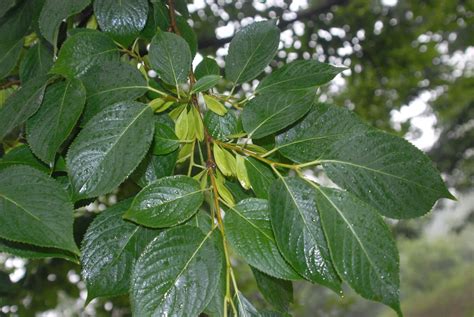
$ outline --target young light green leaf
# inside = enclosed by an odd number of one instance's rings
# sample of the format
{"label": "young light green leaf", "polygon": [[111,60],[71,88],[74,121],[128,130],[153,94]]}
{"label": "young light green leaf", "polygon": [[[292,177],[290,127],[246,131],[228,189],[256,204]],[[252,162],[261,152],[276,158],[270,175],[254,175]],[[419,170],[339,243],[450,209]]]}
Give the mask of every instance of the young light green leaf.
{"label": "young light green leaf", "polygon": [[159,31],[152,40],[149,51],[149,57],[151,65],[154,69],[156,69],[162,79],[167,83],[176,86],[187,81],[188,75],[191,68],[191,64],[192,60],[190,48],[186,41],[181,37],[173,33]]}
{"label": "young light green leaf", "polygon": [[215,144],[213,146],[213,152],[215,161],[220,171],[226,176],[230,176],[235,175],[236,171],[236,164],[235,157],[226,150],[221,148],[219,145]]}
{"label": "young light green leaf", "polygon": [[157,236],[160,232],[156,230],[147,229],[125,221],[122,218],[123,213],[129,208],[132,200],[126,200],[111,207],[97,216],[89,227],[84,237],[81,249],[81,258],[82,270],[81,274],[86,284],[88,292],[87,299],[88,302],[97,297],[104,297],[115,296],[128,293],[130,283],[130,279],[135,263],[148,243]]}
{"label": "young light green leaf", "polygon": [[351,111],[345,108],[320,103],[313,106],[312,109],[305,118],[288,130],[276,136],[276,147],[281,154],[295,162],[301,163],[313,161],[317,159],[333,144],[338,140],[342,138],[347,138],[370,129],[370,127],[363,122]]}
{"label": "young light green leaf", "polygon": [[223,200],[227,205],[231,207],[235,205],[235,200],[231,191],[227,188],[226,184],[225,186],[226,181],[225,177],[218,171],[217,170],[216,177],[216,187],[219,197],[223,199]]}
{"label": "young light green leaf", "polygon": [[274,182],[269,191],[269,202],[271,213],[271,221],[277,244],[284,257],[293,267],[297,272],[309,280],[326,286],[337,292],[341,290],[340,279],[333,266],[329,250],[320,221],[320,217],[317,209],[315,188],[302,179],[294,177],[287,177]]}
{"label": "young light green leaf", "polygon": [[399,266],[398,251],[390,231],[382,219],[375,210],[349,193],[335,189],[325,188],[314,185],[317,191],[317,203],[321,220],[327,239],[334,265],[339,275],[358,293],[368,299],[382,302],[393,308],[402,317],[399,302]]}
{"label": "young light green leaf", "polygon": [[429,212],[435,202],[440,198],[454,198],[447,189],[438,172],[433,166],[429,158],[414,146],[404,139],[376,130],[341,139],[330,147],[320,158],[323,168],[332,180],[341,187],[351,192],[364,201],[369,203],[385,216],[393,218],[413,218]]}
{"label": "young light green leaf", "polygon": [[124,45],[127,46],[133,42],[140,32],[145,26],[148,14],[148,1],[144,0],[94,0],[94,12],[100,27],[103,31],[110,34],[112,38]]}
{"label": "young light green leaf", "polygon": [[251,184],[249,178],[247,169],[245,165],[245,161],[246,159],[242,156],[237,154],[236,157],[236,175],[242,187],[247,190],[251,188]]}
{"label": "young light green leaf", "polygon": [[222,116],[217,114],[212,111],[207,111],[204,117],[204,122],[210,135],[214,138],[221,140],[228,140],[227,136],[238,134],[242,130],[241,125],[239,127],[239,122],[237,117],[233,111],[229,111]]}
{"label": "young light green leaf", "polygon": [[199,228],[190,226],[180,226],[163,232],[149,244],[135,265],[132,280],[130,295],[133,314],[137,316],[161,316],[165,314],[169,316],[197,316],[203,311],[210,301],[217,288],[220,274],[222,267],[221,263],[223,255],[215,245],[212,238],[213,230],[205,236]]}
{"label": "young light green leaf", "polygon": [[301,278],[284,259],[277,247],[270,222],[270,212],[268,208],[268,201],[260,199],[250,198],[241,201],[227,212],[224,221],[226,232],[226,236],[229,242],[239,255],[243,257],[248,264],[274,277],[291,280],[295,280]]}
{"label": "young light green leaf", "polygon": [[347,68],[341,67],[336,67],[329,64],[319,62],[315,60],[298,60],[285,65],[262,80],[256,90],[256,93],[267,93],[278,92],[282,90],[288,91],[295,90],[300,90],[320,86],[325,84],[334,78],[334,77]]}
{"label": "young light green leaf", "polygon": [[202,141],[204,140],[204,125],[202,119],[201,114],[197,107],[192,107],[193,118],[195,130],[195,138],[196,136],[197,140]]}
{"label": "young light green leaf", "polygon": [[91,69],[107,61],[119,61],[119,52],[113,40],[103,33],[98,31],[88,30],[86,31],[78,32],[67,39],[62,46],[59,52],[58,58],[52,68],[50,72],[55,74],[59,74],[68,77],[79,77],[83,75]]}
{"label": "young light green leaf", "polygon": [[242,121],[244,130],[249,134],[249,137],[260,138],[267,136],[284,128],[295,122],[306,114],[312,107],[315,97],[315,90],[310,91],[288,92],[285,91],[271,94],[266,94],[260,95],[254,98],[247,103],[242,113]]}
{"label": "young light green leaf", "polygon": [[195,75],[198,80],[206,76],[211,75],[220,75],[220,69],[217,63],[214,59],[208,57],[204,57],[204,58],[197,66],[195,70]]}
{"label": "young light green leaf", "polygon": [[205,103],[209,110],[221,116],[224,116],[228,111],[228,109],[218,100],[212,96],[208,95],[203,95]]}
{"label": "young light green leaf", "polygon": [[16,165],[26,165],[48,174],[50,173],[50,169],[43,163],[35,157],[28,146],[24,144],[16,147],[12,149],[3,156],[0,160],[0,170],[1,170],[9,166]]}
{"label": "young light green leaf", "polygon": [[45,88],[47,84],[47,78],[44,76],[40,76],[24,84],[23,87],[14,94],[8,98],[4,106],[0,108],[0,141],[2,141],[7,134],[14,128],[24,122],[37,111],[40,106],[43,99]]}
{"label": "young light green leaf", "polygon": [[204,76],[197,81],[194,85],[190,93],[194,93],[206,91],[214,87],[219,81],[222,77],[223,76],[217,75],[206,75],[208,76]]}
{"label": "young light green leaf", "polygon": [[233,81],[236,85],[252,79],[259,75],[270,62],[277,52],[280,36],[280,32],[273,20],[268,21],[256,22],[245,27],[236,34],[230,43],[228,55],[225,60],[226,63],[225,70],[226,79]]}
{"label": "young light green leaf", "polygon": [[256,159],[251,157],[247,157],[245,163],[248,172],[249,180],[252,188],[255,194],[259,198],[268,199],[268,190],[275,179],[276,178],[272,171],[270,167],[260,162]]}
{"label": "young light green leaf", "polygon": [[86,93],[84,87],[80,81],[76,79],[58,82],[48,87],[45,94],[41,107],[27,122],[27,140],[34,154],[46,163],[50,165],[54,163],[56,154],[62,144],[68,137],[82,113],[86,98]]}
{"label": "young light green leaf", "polygon": [[281,312],[287,312],[289,308],[289,304],[293,302],[293,286],[291,281],[281,280],[283,279],[278,279],[261,272],[255,268],[251,267],[254,276],[259,290],[262,294],[265,300],[270,304],[277,310]]}
{"label": "young light green leaf", "polygon": [[184,222],[194,215],[202,204],[204,199],[203,190],[197,181],[190,177],[179,175],[162,178],[144,188],[136,195],[130,208],[124,215],[124,218],[145,226],[155,228],[163,228],[172,226]]}
{"label": "young light green leaf", "polygon": [[139,102],[125,101],[111,106],[102,111],[90,120],[71,145],[66,159],[74,190],[83,197],[93,197],[110,192],[115,188],[136,168],[147,152],[152,140],[154,127],[153,113],[150,107]]}
{"label": "young light green leaf", "polygon": [[22,60],[20,65],[19,72],[20,79],[23,84],[31,79],[39,76],[43,76],[47,74],[53,64],[53,55],[51,51],[40,41],[31,47],[27,52]]}
{"label": "young light green leaf", "polygon": [[179,148],[179,140],[174,132],[173,128],[161,123],[155,124],[155,128],[153,146],[153,155],[162,155],[170,153],[174,151]]}
{"label": "young light green leaf", "polygon": [[87,101],[84,115],[81,121],[83,125],[95,115],[109,106],[117,102],[125,100],[133,100],[145,94],[147,85],[146,81],[137,68],[127,63],[121,62],[104,62],[90,69],[81,79],[87,91]]}
{"label": "young light green leaf", "polygon": [[38,22],[40,31],[44,38],[54,46],[56,46],[57,42],[58,33],[60,24],[67,18],[82,11],[84,9],[90,4],[90,0],[46,0],[41,11]]}
{"label": "young light green leaf", "polygon": [[52,248],[48,248],[36,246],[28,244],[11,241],[0,238],[0,253],[5,253],[13,255],[19,257],[27,259],[36,259],[59,258],[64,259],[70,261],[74,263],[79,264],[78,256],[71,253],[60,249]]}
{"label": "young light green leaf", "polygon": [[186,140],[189,133],[188,132],[190,124],[189,123],[189,116],[186,108],[184,108],[181,113],[176,120],[175,129],[175,133],[179,140]]}
{"label": "young light green leaf", "polygon": [[79,251],[73,239],[73,207],[65,190],[46,174],[28,166],[11,166],[0,171],[0,238],[39,246],[56,248],[66,250],[78,255]]}

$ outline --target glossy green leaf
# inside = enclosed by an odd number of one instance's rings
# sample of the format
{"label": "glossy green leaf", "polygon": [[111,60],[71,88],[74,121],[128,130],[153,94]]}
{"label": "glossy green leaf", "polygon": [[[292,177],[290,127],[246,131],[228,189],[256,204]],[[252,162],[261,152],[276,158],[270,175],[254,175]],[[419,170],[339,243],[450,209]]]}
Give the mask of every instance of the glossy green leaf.
{"label": "glossy green leaf", "polygon": [[47,82],[47,78],[42,76],[34,79],[24,84],[21,89],[7,99],[6,103],[4,105],[0,110],[0,141],[2,141],[7,134],[15,127],[23,123],[38,110],[41,104]]}
{"label": "glossy green leaf", "polygon": [[208,57],[204,57],[202,61],[196,66],[195,72],[195,76],[198,80],[206,76],[211,75],[220,75],[220,69],[217,63],[214,59]]}
{"label": "glossy green leaf", "polygon": [[147,152],[152,140],[154,127],[152,108],[139,102],[125,101],[111,106],[102,111],[90,120],[76,138],[70,147],[66,159],[74,190],[83,197],[92,197],[111,192],[136,168]]}
{"label": "glossy green leaf", "polygon": [[176,26],[179,31],[181,37],[183,37],[188,44],[193,58],[196,55],[198,46],[198,41],[196,33],[195,33],[193,28],[189,25],[186,19],[181,16],[176,16]]}
{"label": "glossy green leaf", "polygon": [[29,80],[36,77],[46,75],[49,70],[53,64],[53,54],[42,42],[38,42],[28,50],[20,65],[19,73],[20,79],[23,84]]}
{"label": "glossy green leaf", "polygon": [[260,95],[252,99],[246,104],[242,113],[242,121],[244,130],[249,134],[249,137],[260,138],[267,136],[284,128],[295,122],[306,114],[311,108],[315,98],[315,91],[311,91],[291,92],[281,92],[277,93]]}
{"label": "glossy green leaf", "polygon": [[333,266],[328,246],[324,234],[316,204],[316,189],[302,179],[294,177],[287,177],[274,182],[270,189],[269,196],[269,202],[271,213],[271,221],[276,241],[279,248],[285,259],[294,267],[296,271],[309,280],[326,286],[338,292],[341,291],[340,280]]}
{"label": "glossy green leaf", "polygon": [[222,255],[214,244],[214,240],[211,237],[212,231],[205,235],[198,228],[190,226],[180,226],[163,232],[149,244],[137,262],[133,273],[130,298],[134,315],[139,316],[198,316],[205,308],[211,299],[218,285],[221,268]]}
{"label": "glossy green leaf", "polygon": [[151,65],[165,82],[176,86],[181,83],[186,83],[191,66],[192,59],[189,46],[185,40],[179,36],[173,33],[159,31],[152,40],[149,51],[149,57]]}
{"label": "glossy green leaf", "polygon": [[196,82],[191,91],[191,93],[194,93],[206,91],[214,87],[219,81],[222,77],[218,75],[206,75],[201,78]]}
{"label": "glossy green leaf", "polygon": [[144,188],[136,195],[130,208],[125,214],[124,218],[145,226],[155,228],[162,228],[169,227],[184,222],[194,215],[202,204],[204,198],[203,191],[196,180],[190,177],[179,175],[162,178]]}
{"label": "glossy green leaf", "polygon": [[122,218],[123,213],[129,208],[132,200],[126,200],[111,207],[97,216],[89,227],[83,239],[81,250],[82,277],[86,284],[88,292],[87,300],[89,301],[97,297],[102,297],[115,296],[127,293],[129,289],[132,271],[134,265],[141,253],[150,241],[156,237],[160,232],[156,230],[147,229],[125,221]]}
{"label": "glossy green leaf", "polygon": [[6,240],[0,238],[0,253],[5,253],[13,255],[19,257],[27,259],[38,259],[55,258],[59,258],[67,260],[77,264],[79,263],[78,257],[75,255],[66,251],[60,249],[50,248],[41,247],[28,244],[22,243]]}
{"label": "glossy green leaf", "polygon": [[228,111],[222,116],[219,115],[212,111],[207,111],[204,117],[204,123],[206,126],[208,131],[212,137],[221,140],[227,140],[227,137],[231,135],[238,134],[242,130],[239,124],[238,118],[233,111]]}
{"label": "glossy green leaf", "polygon": [[363,134],[358,134],[348,138],[344,138],[335,143],[320,159],[324,169],[330,178],[341,187],[353,193],[362,200],[369,203],[385,216],[393,218],[413,218],[429,212],[435,202],[440,198],[453,198],[446,188],[438,172],[433,166],[429,158],[414,146],[404,139],[379,131],[369,131]]}
{"label": "glossy green leaf", "polygon": [[278,92],[282,90],[288,91],[293,90],[300,90],[320,86],[325,84],[332,80],[334,77],[345,69],[344,67],[336,67],[329,64],[319,62],[315,60],[298,60],[285,65],[262,80],[256,90],[257,93],[267,93]]}
{"label": "glossy green leaf", "polygon": [[55,46],[57,42],[59,27],[62,22],[69,17],[75,14],[79,13],[89,5],[91,1],[89,0],[46,0],[38,20],[40,30],[45,39]]}
{"label": "glossy green leaf", "polygon": [[94,12],[100,27],[104,32],[108,33],[117,41],[127,46],[138,36],[140,32],[145,26],[148,14],[148,0],[94,0]]}
{"label": "glossy green leaf", "polygon": [[34,154],[46,163],[50,165],[54,162],[56,154],[62,144],[67,138],[73,129],[81,114],[86,100],[86,93],[84,87],[80,81],[76,79],[66,81],[58,82],[48,87],[45,93],[41,107],[27,122],[27,140]]}
{"label": "glossy green leaf", "polygon": [[26,165],[37,169],[45,173],[49,173],[50,171],[48,167],[34,156],[30,149],[27,145],[21,145],[12,149],[3,156],[0,160],[0,170],[1,170],[9,166],[16,165]]}
{"label": "glossy green leaf", "polygon": [[355,290],[365,298],[382,302],[393,308],[401,316],[399,301],[399,266],[398,251],[390,231],[377,211],[351,194],[336,189],[324,188],[313,185],[317,192],[317,202],[321,220],[327,239],[334,265],[339,275]]}
{"label": "glossy green leaf", "polygon": [[254,192],[258,198],[268,199],[268,191],[271,185],[276,178],[272,171],[270,167],[261,162],[254,158],[248,157],[245,162],[249,178],[250,183]]}
{"label": "glossy green leaf", "polygon": [[304,119],[288,130],[276,136],[276,148],[286,157],[296,162],[301,163],[313,161],[317,159],[326,152],[328,148],[338,140],[342,138],[347,138],[353,135],[366,131],[371,128],[364,123],[351,111],[342,107],[332,106],[325,104],[316,104]]}
{"label": "glossy green leaf", "polygon": [[174,129],[166,125],[158,122],[155,126],[155,129],[153,145],[153,155],[162,155],[170,153],[174,151],[179,148],[180,143],[178,138],[174,132]]}
{"label": "glossy green leaf", "polygon": [[280,279],[275,278],[259,271],[258,269],[252,268],[252,271],[256,281],[259,290],[263,296],[265,300],[273,306],[277,310],[281,312],[287,312],[289,308],[289,304],[293,302],[293,287],[292,282]]}
{"label": "glossy green leaf", "polygon": [[249,302],[247,298],[244,297],[242,293],[238,291],[235,296],[235,301],[237,305],[238,316],[235,317],[260,317],[260,315],[256,308]]}
{"label": "glossy green leaf", "polygon": [[226,214],[224,221],[226,232],[226,237],[234,249],[244,258],[247,263],[265,273],[278,278],[285,279],[299,279],[301,278],[284,259],[277,247],[270,222],[270,212],[268,208],[268,201],[260,199],[251,198],[243,200],[229,210]]}
{"label": "glossy green leaf", "polygon": [[79,251],[74,241],[73,234],[73,207],[66,193],[59,184],[44,173],[28,166],[11,166],[0,171],[0,238],[13,241],[26,243],[44,247],[49,247],[67,250],[77,254]]}
{"label": "glossy green leaf", "polygon": [[14,68],[20,55],[23,45],[23,38],[14,42],[0,42],[0,79],[6,78]]}
{"label": "glossy green leaf", "polygon": [[100,111],[117,102],[125,100],[133,100],[145,94],[147,90],[146,88],[147,84],[145,79],[140,72],[136,68],[129,64],[121,62],[104,62],[92,68],[81,78],[87,91],[87,102],[82,122],[85,123]]}
{"label": "glossy green leaf", "polygon": [[150,184],[163,177],[172,175],[174,171],[177,162],[178,154],[178,150],[164,155],[153,155],[151,154],[147,155],[137,168],[133,175],[136,182],[139,186],[144,187]]}
{"label": "glossy green leaf", "polygon": [[225,60],[226,63],[225,70],[226,79],[233,81],[236,85],[252,79],[259,75],[270,62],[276,54],[278,48],[280,36],[280,32],[273,20],[268,21],[256,22],[243,28],[235,35],[230,44],[228,54]]}
{"label": "glossy green leaf", "polygon": [[89,30],[87,31],[79,32],[68,38],[63,44],[59,52],[58,58],[52,68],[51,73],[63,75],[66,77],[79,77],[85,74],[88,70],[108,61],[119,61],[119,51],[112,39],[103,33],[96,31]]}

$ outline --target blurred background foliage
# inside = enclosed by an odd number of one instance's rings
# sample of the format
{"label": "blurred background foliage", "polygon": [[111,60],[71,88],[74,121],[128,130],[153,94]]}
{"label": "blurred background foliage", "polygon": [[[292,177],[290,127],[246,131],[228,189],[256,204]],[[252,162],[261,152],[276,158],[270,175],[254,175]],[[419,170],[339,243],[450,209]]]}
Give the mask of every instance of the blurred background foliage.
{"label": "blurred background foliage", "polygon": [[[415,220],[405,220],[391,223],[398,240],[401,262],[401,288],[402,306],[407,317],[469,317],[474,315],[474,162],[474,0],[287,0],[259,1],[197,0],[188,4],[190,15],[189,22],[194,28],[202,55],[197,56],[197,62],[205,55],[214,56],[222,67],[230,38],[240,27],[261,19],[278,19],[282,31],[280,51],[266,73],[294,59],[314,59],[348,67],[331,85],[322,88],[320,99],[350,108],[377,127],[402,135],[428,153],[457,197],[457,202],[441,201],[428,216]],[[86,290],[79,276],[80,266],[58,259],[27,261],[0,253],[0,316],[130,316],[127,297],[95,300],[84,309]],[[348,289],[342,298],[327,289],[313,285],[296,283],[294,303],[291,310],[294,316],[395,316],[383,306],[362,299]],[[115,195],[93,202],[76,220],[78,241],[96,213],[116,201]],[[259,307],[266,305],[256,292],[256,286],[249,268],[239,264],[239,258],[234,258],[243,292]],[[243,92],[258,84],[258,79],[242,86]],[[0,104],[12,90],[0,90]],[[78,15],[76,24],[83,23]]]}

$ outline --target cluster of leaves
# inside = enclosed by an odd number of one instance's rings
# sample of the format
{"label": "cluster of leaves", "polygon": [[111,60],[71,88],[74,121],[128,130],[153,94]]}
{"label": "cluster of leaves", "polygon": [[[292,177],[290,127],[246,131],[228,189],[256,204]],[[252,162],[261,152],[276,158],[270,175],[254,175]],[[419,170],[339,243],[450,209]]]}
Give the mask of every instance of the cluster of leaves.
{"label": "cluster of leaves", "polygon": [[[0,162],[0,251],[29,258],[58,257],[81,263],[90,301],[94,298],[129,294],[135,316],[196,316],[203,312],[212,316],[286,316],[292,298],[292,280],[307,280],[340,292],[343,280],[365,298],[386,303],[401,315],[399,304],[399,264],[397,247],[382,216],[398,219],[416,217],[427,213],[439,197],[452,198],[429,159],[407,141],[367,126],[347,109],[317,102],[317,88],[333,79],[343,69],[312,60],[290,62],[263,79],[250,96],[241,96],[239,85],[260,75],[278,51],[280,32],[274,21],[257,22],[241,29],[230,43],[223,79],[217,62],[206,56],[193,72],[191,63],[197,51],[195,34],[188,23],[185,1],[107,0],[74,0],[12,1],[0,11],[0,76],[13,91],[0,110],[0,140],[8,150]],[[131,182],[137,187],[133,195],[97,215],[81,242],[73,239],[74,210]],[[257,311],[239,290],[230,258],[239,255],[252,267],[260,291],[276,311]],[[318,167],[338,186],[326,187],[306,175],[304,169]],[[17,75],[22,88],[15,89],[13,84]]]}

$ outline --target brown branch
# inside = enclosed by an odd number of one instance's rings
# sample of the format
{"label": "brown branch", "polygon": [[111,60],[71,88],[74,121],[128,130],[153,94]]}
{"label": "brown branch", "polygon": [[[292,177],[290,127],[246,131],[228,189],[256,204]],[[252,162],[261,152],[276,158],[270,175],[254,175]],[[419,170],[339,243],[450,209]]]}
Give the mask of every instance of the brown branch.
{"label": "brown branch", "polygon": [[5,82],[7,83],[0,84],[0,89],[5,89],[15,85],[20,85],[21,81],[19,80],[13,80],[9,81]]}
{"label": "brown branch", "polygon": [[170,27],[172,31],[178,35],[181,35],[179,30],[177,26],[176,19],[176,15],[174,3],[174,0],[168,0],[169,11],[170,21]]}
{"label": "brown branch", "polygon": [[[338,5],[345,5],[349,3],[349,0],[327,0],[323,5],[300,12],[294,19],[286,20],[280,20],[278,26],[281,31],[285,30],[296,21],[308,20],[322,13],[329,11],[333,6]],[[232,36],[227,38],[217,39],[213,37],[199,39],[198,43],[198,47],[201,49],[212,47],[219,47],[231,41]]]}

